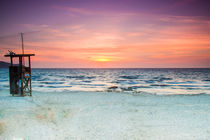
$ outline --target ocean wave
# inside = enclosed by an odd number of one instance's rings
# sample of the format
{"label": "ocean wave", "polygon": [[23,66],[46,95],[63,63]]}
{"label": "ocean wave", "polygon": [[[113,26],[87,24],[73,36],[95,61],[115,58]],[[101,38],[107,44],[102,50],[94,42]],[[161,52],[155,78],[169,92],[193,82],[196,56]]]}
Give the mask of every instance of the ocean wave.
{"label": "ocean wave", "polygon": [[154,80],[146,80],[143,82],[148,83],[154,83],[156,81]]}
{"label": "ocean wave", "polygon": [[54,85],[60,84],[64,84],[66,82],[61,82],[51,81],[47,81],[45,82],[39,82],[41,83],[49,85],[50,84],[51,85],[56,84]]}
{"label": "ocean wave", "polygon": [[138,79],[140,75],[128,75],[130,76],[126,75],[122,75],[124,76],[119,76],[120,78],[127,79]]}
{"label": "ocean wave", "polygon": [[[175,92],[161,93],[155,92],[143,91],[131,90],[131,88],[116,88],[115,90],[107,90],[93,91],[96,92],[115,93],[128,94],[138,96],[136,95],[142,96],[142,95],[146,96],[145,95],[149,96],[153,95],[158,96],[198,96],[205,95],[210,96],[210,93],[203,92],[185,93],[179,93]],[[126,89],[124,90],[122,90],[122,89]],[[121,89],[120,91],[119,89],[120,89]]]}
{"label": "ocean wave", "polygon": [[66,78],[73,79],[93,79],[97,77],[94,76],[90,76],[78,75],[80,76],[72,75],[68,75],[70,76],[66,76]]}
{"label": "ocean wave", "polygon": [[71,87],[73,86],[71,86],[45,86],[48,88],[56,88],[60,89],[65,88],[63,89]]}
{"label": "ocean wave", "polygon": [[8,79],[0,79],[0,82],[4,82],[8,81]]}
{"label": "ocean wave", "polygon": [[[154,92],[138,91],[131,91],[133,92],[129,91],[131,92],[125,91],[100,91],[100,92],[116,93],[120,93],[133,95],[137,96],[137,95],[141,96],[142,95],[146,96],[144,95],[151,96],[149,95],[162,96],[201,96],[205,95],[210,96],[210,93],[199,92],[197,93],[190,93],[192,94],[188,93],[185,94],[181,93],[169,93],[171,92],[167,93],[163,93],[165,94],[161,93]],[[99,91],[95,91],[95,92],[99,92]]]}
{"label": "ocean wave", "polygon": [[[194,70],[194,69],[147,69],[110,69],[61,69],[58,70],[54,69],[33,69],[32,74],[32,85],[33,91],[41,91],[43,90],[59,92],[66,91],[91,91],[118,92],[125,93],[123,92],[133,93],[142,91],[146,92],[150,92],[158,94],[168,94],[169,91],[171,94],[184,93],[182,94],[201,93],[199,92],[209,93],[210,85],[208,84],[210,77],[209,69],[206,71],[198,69]],[[8,71],[0,71],[0,87],[4,89],[9,89],[9,84]]]}
{"label": "ocean wave", "polygon": [[153,80],[157,81],[161,81],[159,82],[169,80],[173,80],[173,78],[163,77],[153,77]]}
{"label": "ocean wave", "polygon": [[66,76],[66,78],[75,79],[84,79],[86,77],[84,76],[80,76],[82,75],[78,76]]}
{"label": "ocean wave", "polygon": [[153,86],[158,87],[156,86],[161,87],[167,87],[172,85],[160,84],[152,84],[149,86]]}

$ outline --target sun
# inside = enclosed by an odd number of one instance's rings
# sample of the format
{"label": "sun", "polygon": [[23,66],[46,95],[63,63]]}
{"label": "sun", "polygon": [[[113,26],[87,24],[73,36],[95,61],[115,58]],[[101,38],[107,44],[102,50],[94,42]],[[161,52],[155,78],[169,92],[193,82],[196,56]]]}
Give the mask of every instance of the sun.
{"label": "sun", "polygon": [[99,58],[94,61],[103,62],[107,62],[112,61],[110,59],[106,58]]}
{"label": "sun", "polygon": [[100,62],[110,62],[112,60],[110,58],[102,57],[96,57],[92,59],[93,61]]}

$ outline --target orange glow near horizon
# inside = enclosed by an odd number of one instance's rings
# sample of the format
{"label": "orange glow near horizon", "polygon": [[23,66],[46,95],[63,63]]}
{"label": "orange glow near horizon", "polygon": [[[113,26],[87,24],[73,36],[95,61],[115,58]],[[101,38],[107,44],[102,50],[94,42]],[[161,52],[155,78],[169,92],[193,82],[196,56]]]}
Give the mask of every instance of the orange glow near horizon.
{"label": "orange glow near horizon", "polygon": [[[65,20],[59,19],[60,15],[54,16],[53,14],[53,18],[56,17],[56,22],[60,20],[59,24],[49,23],[38,24],[33,22],[29,24],[19,24],[15,25],[15,29],[20,29],[26,32],[24,35],[24,40],[25,52],[34,53],[37,55],[32,58],[32,66],[35,67],[72,68],[98,68],[102,67],[117,68],[146,68],[195,67],[210,67],[210,31],[210,21],[209,19],[196,16],[187,16],[183,15],[177,16],[169,14],[147,13],[143,13],[136,11],[99,11],[92,11],[92,9],[64,7],[60,6],[52,7],[52,9],[58,12],[62,15],[65,13]],[[18,34],[17,37],[11,38],[1,38],[0,45],[1,60],[9,62],[10,61],[6,58],[2,56],[10,50],[11,50],[17,53],[21,50],[20,38]],[[38,31],[38,32],[26,34],[28,31]]]}

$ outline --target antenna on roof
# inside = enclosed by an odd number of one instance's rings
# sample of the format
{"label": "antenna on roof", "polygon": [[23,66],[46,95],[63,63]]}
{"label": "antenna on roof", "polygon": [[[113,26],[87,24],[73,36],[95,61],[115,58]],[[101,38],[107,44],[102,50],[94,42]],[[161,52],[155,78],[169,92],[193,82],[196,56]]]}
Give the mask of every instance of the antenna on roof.
{"label": "antenna on roof", "polygon": [[[22,53],[24,56],[24,49],[23,36],[24,33],[21,32],[20,34],[21,36],[22,48]],[[24,57],[23,58],[23,66],[25,64]]]}
{"label": "antenna on roof", "polygon": [[25,33],[20,33],[21,37],[22,47],[22,54],[24,54],[24,47],[23,38],[23,34]]}

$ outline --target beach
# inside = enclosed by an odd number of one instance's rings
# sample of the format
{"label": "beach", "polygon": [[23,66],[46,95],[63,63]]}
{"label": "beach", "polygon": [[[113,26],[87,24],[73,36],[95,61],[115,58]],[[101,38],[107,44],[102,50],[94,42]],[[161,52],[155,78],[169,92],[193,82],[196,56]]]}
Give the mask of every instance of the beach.
{"label": "beach", "polygon": [[210,129],[209,125],[210,121],[210,113],[209,109],[210,105],[210,96],[208,95],[185,96],[181,95],[174,96],[168,95],[134,95],[115,93],[74,92],[70,93],[39,93],[35,92],[32,97],[11,97],[8,92],[1,93],[0,102],[1,102],[0,113],[1,134],[0,138],[4,140],[10,139],[37,140],[52,140],[61,139],[59,140],[71,139],[129,139],[133,140],[138,139],[155,139],[188,140],[210,139]]}

